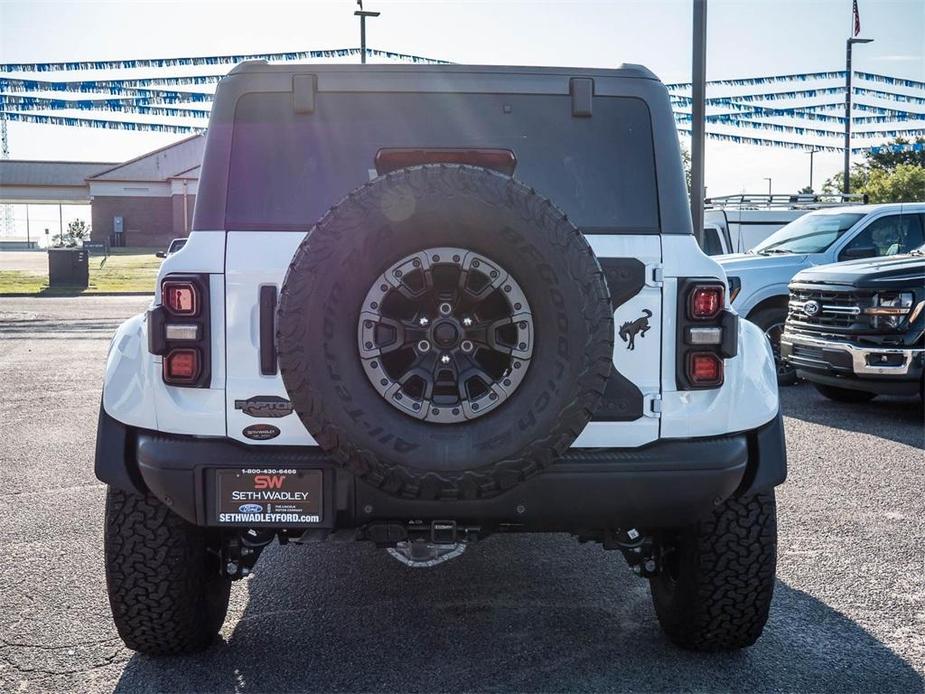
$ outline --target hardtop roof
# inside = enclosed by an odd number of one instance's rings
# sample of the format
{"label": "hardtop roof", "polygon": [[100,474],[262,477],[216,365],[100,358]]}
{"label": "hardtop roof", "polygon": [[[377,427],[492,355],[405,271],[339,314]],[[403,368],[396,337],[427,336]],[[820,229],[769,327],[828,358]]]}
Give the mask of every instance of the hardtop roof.
{"label": "hardtop roof", "polygon": [[315,73],[342,73],[361,72],[365,74],[376,73],[461,74],[481,73],[536,76],[541,75],[554,75],[616,77],[659,81],[658,77],[643,65],[625,63],[613,68],[518,66],[444,64],[408,64],[404,63],[362,64],[270,63],[264,60],[244,61],[237,65],[228,73],[229,75],[269,73],[273,74],[288,73],[294,74]]}

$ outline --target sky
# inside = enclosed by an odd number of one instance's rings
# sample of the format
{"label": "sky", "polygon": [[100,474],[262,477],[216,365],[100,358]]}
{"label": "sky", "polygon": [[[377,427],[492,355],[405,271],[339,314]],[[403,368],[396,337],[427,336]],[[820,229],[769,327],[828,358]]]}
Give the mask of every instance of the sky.
{"label": "sky", "polygon": [[[488,0],[453,1],[366,0],[365,8],[383,13],[368,23],[368,46],[465,63],[612,67],[624,62],[643,63],[667,83],[691,80],[691,0],[614,0],[609,2]],[[47,2],[0,0],[0,63],[205,55],[347,47],[359,44],[354,0],[251,1],[149,0]],[[712,79],[844,69],[844,49],[851,23],[851,0],[709,0],[707,76]],[[863,35],[875,43],[855,47],[855,69],[925,81],[925,0],[859,0]],[[707,195],[768,191],[768,176],[774,192],[792,192],[809,183],[809,156],[803,152],[708,141],[705,160]],[[183,137],[178,135],[105,131],[16,123],[9,123],[9,147],[12,158],[121,161]],[[815,154],[814,187],[841,169],[841,154]],[[79,79],[87,73],[68,74],[66,79]]]}

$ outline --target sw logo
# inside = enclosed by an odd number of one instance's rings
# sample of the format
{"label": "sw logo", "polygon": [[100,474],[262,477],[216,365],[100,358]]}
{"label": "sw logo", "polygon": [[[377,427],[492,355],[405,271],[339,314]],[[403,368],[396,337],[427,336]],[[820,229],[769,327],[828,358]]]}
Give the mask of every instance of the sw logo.
{"label": "sw logo", "polygon": [[281,489],[286,476],[284,475],[275,475],[259,474],[254,476],[254,487],[256,490],[271,489]]}
{"label": "sw logo", "polygon": [[627,349],[631,351],[635,349],[635,339],[637,334],[641,337],[645,337],[645,333],[651,328],[648,319],[653,315],[651,311],[647,309],[642,309],[643,316],[635,320],[624,322],[619,329],[619,335],[622,341],[627,342]]}

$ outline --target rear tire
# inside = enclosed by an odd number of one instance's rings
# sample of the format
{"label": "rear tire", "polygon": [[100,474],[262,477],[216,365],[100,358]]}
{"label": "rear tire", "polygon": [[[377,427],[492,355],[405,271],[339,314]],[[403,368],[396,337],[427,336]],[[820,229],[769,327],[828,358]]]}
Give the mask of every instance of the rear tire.
{"label": "rear tire", "polygon": [[777,538],[775,497],[773,490],[750,496],[728,499],[715,509],[710,518],[683,530],[668,539],[662,572],[650,580],[650,588],[658,620],[670,639],[681,648],[698,651],[729,651],[752,645],[761,634],[768,617],[775,579]]}
{"label": "rear tire", "polygon": [[217,555],[209,552],[206,530],[190,524],[172,512],[155,498],[109,488],[107,494],[105,536],[105,558],[107,585],[114,622],[120,636],[128,648],[150,655],[169,655],[191,653],[205,649],[214,641],[224,620],[229,600],[230,580],[220,575]]}
{"label": "rear tire", "polygon": [[780,338],[783,332],[788,310],[784,308],[765,308],[749,316],[749,320],[760,327],[771,344],[775,362],[778,384],[782,386],[794,385],[798,379],[794,368],[782,360],[781,353]]}
{"label": "rear tire", "polygon": [[871,392],[837,387],[818,383],[812,383],[818,392],[827,398],[835,401],[849,403],[860,403],[867,402],[877,397],[877,394]]}

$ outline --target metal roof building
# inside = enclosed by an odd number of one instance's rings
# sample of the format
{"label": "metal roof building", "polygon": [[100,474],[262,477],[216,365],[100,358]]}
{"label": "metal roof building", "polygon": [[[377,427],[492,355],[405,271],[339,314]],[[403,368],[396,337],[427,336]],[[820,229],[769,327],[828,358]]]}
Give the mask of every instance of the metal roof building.
{"label": "metal roof building", "polygon": [[91,204],[92,240],[122,246],[165,247],[172,238],[187,235],[190,227],[205,139],[203,135],[195,135],[125,162],[79,162],[12,160],[0,161],[0,203],[27,204]]}

